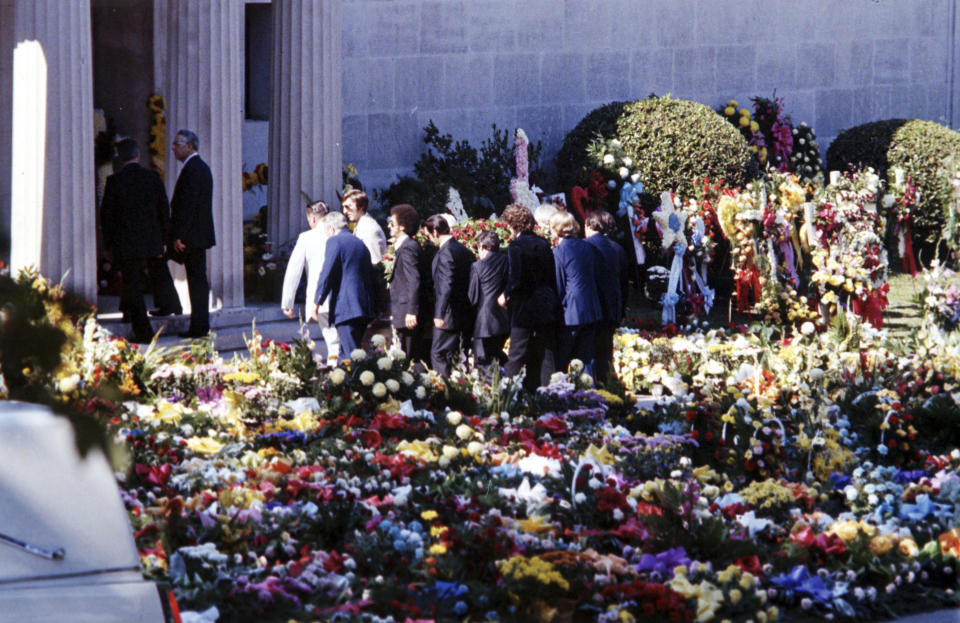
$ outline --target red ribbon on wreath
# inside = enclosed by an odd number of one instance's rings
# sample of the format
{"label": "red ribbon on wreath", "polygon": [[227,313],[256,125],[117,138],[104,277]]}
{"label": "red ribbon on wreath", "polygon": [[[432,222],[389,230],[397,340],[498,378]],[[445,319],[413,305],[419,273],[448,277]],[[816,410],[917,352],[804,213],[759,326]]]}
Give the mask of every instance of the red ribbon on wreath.
{"label": "red ribbon on wreath", "polygon": [[897,231],[904,270],[908,272],[913,276],[917,275],[918,271],[914,256],[912,241],[912,236],[911,219],[909,213],[907,215],[899,219],[897,223]]}
{"label": "red ribbon on wreath", "polygon": [[889,289],[889,283],[884,283],[881,287],[873,290],[857,299],[853,299],[850,304],[852,311],[879,330],[883,325],[883,311],[889,304],[887,296]]}
{"label": "red ribbon on wreath", "polygon": [[752,264],[739,270],[735,279],[736,285],[737,313],[745,313],[755,304],[760,300],[761,293],[760,276],[760,272],[756,265]]}

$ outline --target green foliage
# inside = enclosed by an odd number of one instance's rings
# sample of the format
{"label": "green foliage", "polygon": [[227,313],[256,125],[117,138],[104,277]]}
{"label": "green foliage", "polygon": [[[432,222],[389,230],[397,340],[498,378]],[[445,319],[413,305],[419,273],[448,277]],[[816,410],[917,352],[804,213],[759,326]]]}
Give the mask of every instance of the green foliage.
{"label": "green foliage", "polygon": [[[583,183],[588,172],[599,167],[603,149],[597,147],[612,139],[619,140],[627,156],[632,159],[635,170],[639,170],[646,192],[656,195],[665,190],[673,191],[684,197],[695,197],[698,186],[704,178],[725,180],[731,186],[743,186],[756,176],[757,171],[746,140],[718,114],[704,104],[668,97],[654,97],[630,103],[616,102],[594,110],[568,135],[557,158],[558,174],[565,184]],[[584,137],[592,137],[593,141],[587,144]]]}
{"label": "green foliage", "polygon": [[[385,210],[395,204],[406,203],[416,207],[422,219],[436,213],[445,213],[449,187],[459,191],[466,213],[472,218],[487,217],[493,212],[499,212],[511,202],[510,183],[515,174],[515,162],[512,137],[506,129],[498,129],[496,123],[492,125],[492,137],[485,139],[478,150],[465,140],[455,141],[451,134],[442,134],[431,119],[424,129],[424,140],[427,150],[414,165],[415,175],[402,177],[384,191],[376,194],[380,207]],[[529,144],[529,168],[532,185],[541,173],[537,168],[542,145],[538,142]]]}
{"label": "green foliage", "polygon": [[842,131],[827,150],[827,162],[829,170],[843,170],[849,167],[873,167],[882,178],[888,178],[889,169],[901,168],[921,193],[920,204],[914,209],[913,230],[918,241],[935,245],[944,230],[951,198],[951,189],[948,177],[944,174],[945,160],[960,153],[960,133],[934,122],[918,120],[891,119],[861,125]]}
{"label": "green foliage", "polygon": [[592,159],[586,157],[590,145],[601,140],[606,141],[617,138],[618,119],[622,115],[627,102],[616,101],[600,107],[587,114],[566,136],[562,145],[555,158],[555,166],[558,179],[566,189],[575,185],[586,186],[590,183],[590,174],[596,168]]}
{"label": "green foliage", "polygon": [[[14,279],[8,272],[0,274],[0,398],[47,405],[55,412],[68,418],[74,427],[78,449],[82,454],[94,446],[105,447],[104,431],[95,418],[96,407],[69,403],[57,390],[58,374],[63,371],[65,355],[81,338],[75,326],[80,317],[90,313],[91,309],[85,302],[69,294],[59,285],[52,285],[34,270],[25,269]],[[113,396],[105,388],[101,393],[109,399]]]}

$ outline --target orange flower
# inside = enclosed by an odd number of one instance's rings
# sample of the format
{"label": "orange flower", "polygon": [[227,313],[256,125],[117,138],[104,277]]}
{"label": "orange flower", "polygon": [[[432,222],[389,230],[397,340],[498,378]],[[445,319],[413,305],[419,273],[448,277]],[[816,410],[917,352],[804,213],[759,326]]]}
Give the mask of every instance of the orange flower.
{"label": "orange flower", "polygon": [[951,555],[957,558],[960,558],[960,528],[954,528],[949,531],[942,534],[938,537],[939,546],[942,554]]}

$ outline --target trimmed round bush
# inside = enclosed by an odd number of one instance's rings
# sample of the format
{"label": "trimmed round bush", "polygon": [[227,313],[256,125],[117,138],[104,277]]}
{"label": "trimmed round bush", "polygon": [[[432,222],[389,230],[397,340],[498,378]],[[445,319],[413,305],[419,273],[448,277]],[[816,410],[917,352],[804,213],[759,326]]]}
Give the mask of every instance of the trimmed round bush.
{"label": "trimmed round bush", "polygon": [[589,173],[598,167],[589,155],[589,146],[599,140],[604,142],[617,137],[617,122],[628,102],[616,101],[597,108],[586,115],[566,136],[562,145],[555,158],[555,165],[558,181],[567,188],[577,185],[586,186],[589,182]]}
{"label": "trimmed round bush", "polygon": [[888,172],[895,168],[902,168],[921,193],[921,201],[913,216],[913,229],[916,239],[922,243],[935,244],[939,239],[945,223],[945,213],[950,204],[951,188],[943,169],[945,158],[960,155],[960,133],[932,121],[893,119],[864,124],[842,131],[827,150],[827,162],[829,170],[844,170],[850,167],[873,167],[882,178],[888,179]]}
{"label": "trimmed round bush", "polygon": [[699,182],[706,178],[713,180],[723,179],[732,186],[741,187],[757,175],[753,156],[744,137],[720,115],[707,106],[693,101],[667,98],[653,97],[626,104],[618,102],[596,109],[585,117],[566,138],[557,158],[557,173],[564,185],[583,184],[589,172],[599,167],[590,147],[598,138],[604,141],[616,138],[641,174],[646,192],[656,195],[667,189],[684,197],[694,197]]}

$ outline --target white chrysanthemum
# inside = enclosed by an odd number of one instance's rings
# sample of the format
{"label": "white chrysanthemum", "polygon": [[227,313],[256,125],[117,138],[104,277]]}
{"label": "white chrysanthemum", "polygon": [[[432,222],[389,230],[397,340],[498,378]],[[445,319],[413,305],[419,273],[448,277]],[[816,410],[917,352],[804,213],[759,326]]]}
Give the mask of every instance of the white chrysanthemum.
{"label": "white chrysanthemum", "polygon": [[615,157],[611,154],[605,154],[603,157],[603,163],[606,167],[607,166],[613,165],[615,161]]}
{"label": "white chrysanthemum", "polygon": [[386,371],[391,369],[393,365],[393,360],[390,356],[385,356],[377,359],[377,365],[380,370]]}
{"label": "white chrysanthemum", "polygon": [[573,358],[568,365],[568,368],[571,373],[578,374],[583,371],[584,367],[583,361],[577,358]]}
{"label": "white chrysanthemum", "polygon": [[366,370],[361,373],[360,377],[360,381],[362,385],[367,386],[371,386],[375,381],[375,376],[372,371]]}
{"label": "white chrysanthemum", "polygon": [[399,382],[394,379],[388,379],[386,382],[386,387],[391,393],[395,393],[399,391],[400,387]]}
{"label": "white chrysanthemum", "polygon": [[800,330],[803,336],[807,336],[811,335],[815,330],[815,325],[809,321],[805,321],[801,326]]}
{"label": "white chrysanthemum", "polygon": [[460,424],[462,420],[462,413],[458,411],[452,411],[447,414],[446,418],[449,424],[456,426]]}
{"label": "white chrysanthemum", "polygon": [[483,449],[483,444],[477,441],[471,441],[467,447],[467,451],[471,456],[475,456],[479,454]]}
{"label": "white chrysanthemum", "polygon": [[631,158],[625,156],[622,160],[623,165],[626,167],[632,167],[633,162]]}
{"label": "white chrysanthemum", "polygon": [[377,383],[373,385],[372,392],[375,397],[380,398],[384,397],[387,393],[387,388],[385,384],[381,382],[377,382]]}
{"label": "white chrysanthemum", "polygon": [[80,379],[79,375],[75,374],[71,374],[71,375],[61,378],[58,383],[58,391],[63,394],[68,394],[74,391],[78,386]]}
{"label": "white chrysanthemum", "polygon": [[401,381],[402,379],[403,384],[408,386],[412,384],[415,380],[413,376],[408,372],[404,371],[401,376]]}
{"label": "white chrysanthemum", "polygon": [[620,167],[619,171],[618,172],[621,178],[622,179],[626,179],[630,174],[630,170],[626,167]]}
{"label": "white chrysanthemum", "polygon": [[593,387],[593,377],[585,373],[580,376],[580,383],[588,387]]}
{"label": "white chrysanthemum", "polygon": [[426,396],[426,391],[425,387],[419,385],[415,391],[415,396],[416,398],[421,400],[425,398]]}
{"label": "white chrysanthemum", "polygon": [[449,445],[444,445],[442,449],[442,454],[445,458],[452,459],[459,455],[459,450],[455,446]]}
{"label": "white chrysanthemum", "polygon": [[341,368],[335,368],[330,374],[330,379],[333,384],[338,385],[344,382],[346,376],[346,372]]}
{"label": "white chrysanthemum", "polygon": [[366,357],[366,352],[362,349],[358,348],[353,350],[350,354],[350,359],[355,362],[363,361]]}
{"label": "white chrysanthemum", "polygon": [[474,435],[474,430],[469,426],[465,424],[460,424],[456,429],[456,434],[458,438],[462,440],[466,440],[470,438]]}
{"label": "white chrysanthemum", "polygon": [[371,339],[372,345],[377,348],[383,348],[386,344],[386,340],[384,336],[380,334],[375,334]]}

